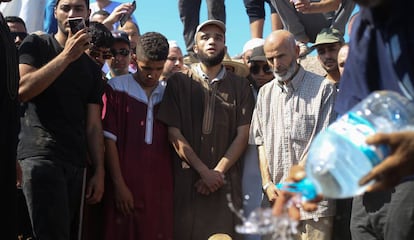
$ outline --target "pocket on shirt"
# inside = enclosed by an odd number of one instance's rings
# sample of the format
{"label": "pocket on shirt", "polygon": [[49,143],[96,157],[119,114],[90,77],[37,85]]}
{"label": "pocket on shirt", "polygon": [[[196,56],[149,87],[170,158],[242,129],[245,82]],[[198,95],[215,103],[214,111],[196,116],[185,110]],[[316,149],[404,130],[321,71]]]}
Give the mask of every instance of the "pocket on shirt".
{"label": "pocket on shirt", "polygon": [[295,114],[293,123],[291,137],[292,135],[292,140],[297,141],[305,141],[307,142],[310,138],[312,134],[314,128],[315,122],[315,115]]}

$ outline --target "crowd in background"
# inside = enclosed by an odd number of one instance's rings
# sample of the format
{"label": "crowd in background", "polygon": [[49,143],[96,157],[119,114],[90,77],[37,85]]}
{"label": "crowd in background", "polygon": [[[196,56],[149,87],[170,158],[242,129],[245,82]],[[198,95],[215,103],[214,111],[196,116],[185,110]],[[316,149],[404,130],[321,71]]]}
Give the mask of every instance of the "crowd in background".
{"label": "crowd in background", "polygon": [[[292,166],[305,164],[309,146],[316,135],[370,91],[384,88],[412,95],[412,57],[400,50],[405,48],[413,50],[408,39],[414,39],[397,20],[391,22],[400,28],[378,28],[389,22],[389,16],[402,9],[401,4],[384,0],[362,9],[361,13],[351,16],[357,1],[345,0],[244,0],[251,36],[235,59],[229,56],[226,43],[226,14],[225,1],[206,0],[209,20],[199,23],[200,1],[178,1],[180,18],[184,27],[185,48],[181,48],[174,39],[166,39],[162,33],[152,32],[141,33],[136,19],[129,17],[124,23],[119,20],[125,16],[132,16],[135,4],[104,0],[89,4],[88,0],[43,1],[45,9],[45,18],[29,21],[3,12],[1,34],[2,95],[4,112],[10,115],[1,125],[5,128],[1,144],[6,159],[13,160],[2,171],[2,175],[17,182],[16,187],[4,187],[12,197],[8,203],[13,217],[8,230],[12,239],[146,239],[212,240],[217,239],[271,240],[273,236],[243,235],[236,232],[234,227],[242,221],[228,204],[247,216],[258,208],[270,207],[278,201],[280,193],[275,184],[287,180]],[[412,235],[412,178],[408,179],[393,190],[353,199],[324,199],[313,212],[301,211],[296,239],[409,239]],[[267,36],[263,36],[265,2],[271,7],[272,32]],[[390,80],[379,77],[387,74],[367,66],[380,53]],[[82,17],[88,26],[76,32],[72,31],[68,18]],[[385,49],[391,44],[393,59],[400,62],[387,62],[388,53]],[[44,27],[33,32],[27,32],[29,22]],[[349,44],[344,41],[345,30],[351,36],[360,36]],[[361,31],[365,31],[366,42],[360,42]],[[384,36],[375,32],[375,27],[389,34]],[[406,141],[412,136],[407,134],[399,138]],[[23,6],[12,11],[29,11]],[[350,64],[346,61],[349,56],[356,60]],[[375,77],[381,80],[378,84],[369,79]],[[402,91],[399,82],[392,79],[402,79]],[[358,70],[363,64],[368,70]],[[405,215],[396,222],[397,215]],[[308,55],[315,50],[316,57]],[[16,174],[5,171],[15,169]]]}

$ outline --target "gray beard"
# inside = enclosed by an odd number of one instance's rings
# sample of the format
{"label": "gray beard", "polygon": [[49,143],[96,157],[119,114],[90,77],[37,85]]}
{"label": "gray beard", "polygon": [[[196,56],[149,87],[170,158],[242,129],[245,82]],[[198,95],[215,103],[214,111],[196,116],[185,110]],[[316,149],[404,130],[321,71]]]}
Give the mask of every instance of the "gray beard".
{"label": "gray beard", "polygon": [[274,79],[280,82],[282,82],[291,78],[292,78],[296,71],[297,64],[296,61],[292,61],[292,62],[289,67],[287,72],[286,73],[282,75],[273,71]]}

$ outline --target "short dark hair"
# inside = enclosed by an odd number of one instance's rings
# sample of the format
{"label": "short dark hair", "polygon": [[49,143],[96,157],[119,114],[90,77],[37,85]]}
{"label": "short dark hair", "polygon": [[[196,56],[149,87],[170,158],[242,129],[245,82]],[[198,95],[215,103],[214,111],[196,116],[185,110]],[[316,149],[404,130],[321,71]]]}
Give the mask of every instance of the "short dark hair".
{"label": "short dark hair", "polygon": [[98,47],[111,48],[114,42],[114,39],[111,32],[104,24],[98,22],[92,21],[89,24],[89,31],[92,37],[92,39],[91,43],[96,47]]}
{"label": "short dark hair", "polygon": [[[90,0],[85,0],[86,5],[89,10],[90,3]],[[55,7],[59,4],[60,0],[56,0]]]}
{"label": "short dark hair", "polygon": [[169,51],[169,46],[168,41],[165,36],[157,32],[148,32],[140,36],[136,51],[138,60],[142,60],[161,61],[167,59]]}
{"label": "short dark hair", "polygon": [[17,16],[6,16],[5,19],[6,23],[19,23],[23,25],[26,31],[27,31],[26,25],[23,19]]}

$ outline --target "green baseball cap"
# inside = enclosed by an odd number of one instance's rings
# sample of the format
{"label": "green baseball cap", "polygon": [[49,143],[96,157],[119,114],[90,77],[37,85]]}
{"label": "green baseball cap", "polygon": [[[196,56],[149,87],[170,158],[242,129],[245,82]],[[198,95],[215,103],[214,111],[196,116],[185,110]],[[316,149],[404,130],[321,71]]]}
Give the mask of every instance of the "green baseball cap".
{"label": "green baseball cap", "polygon": [[314,44],[311,48],[315,48],[319,45],[332,43],[341,42],[339,43],[344,43],[344,41],[343,34],[338,30],[334,28],[325,28],[321,30],[321,31],[317,36]]}

